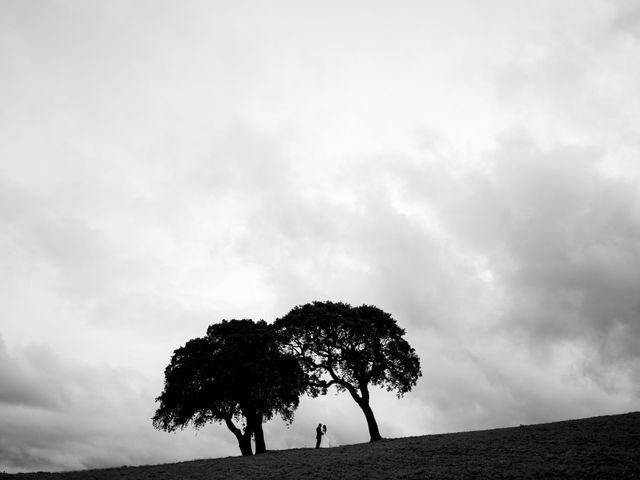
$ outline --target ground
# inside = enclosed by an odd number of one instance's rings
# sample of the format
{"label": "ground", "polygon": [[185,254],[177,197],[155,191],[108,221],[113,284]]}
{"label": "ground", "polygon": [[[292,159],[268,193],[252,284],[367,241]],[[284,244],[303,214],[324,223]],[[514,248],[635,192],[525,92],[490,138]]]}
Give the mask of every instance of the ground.
{"label": "ground", "polygon": [[640,412],[627,414],[500,429],[393,439],[370,444],[360,444],[322,449],[299,449],[268,452],[260,456],[198,460],[171,464],[53,473],[0,474],[0,480],[170,480],[309,479],[546,479],[640,479]]}

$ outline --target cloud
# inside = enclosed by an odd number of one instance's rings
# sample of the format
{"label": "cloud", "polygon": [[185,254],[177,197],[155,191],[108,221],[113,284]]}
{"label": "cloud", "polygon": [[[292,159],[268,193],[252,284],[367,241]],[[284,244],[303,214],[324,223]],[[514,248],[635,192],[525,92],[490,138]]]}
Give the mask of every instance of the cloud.
{"label": "cloud", "polygon": [[[639,232],[637,177],[612,178],[600,170],[604,154],[599,148],[564,145],[544,149],[520,130],[504,133],[495,151],[486,155],[489,168],[461,175],[447,174],[447,167],[439,162],[425,164],[406,176],[406,198],[433,212],[452,243],[470,259],[480,258],[475,294],[461,301],[469,321],[460,324],[456,337],[450,337],[448,343],[461,359],[453,365],[453,385],[438,375],[434,379],[444,393],[441,406],[450,412],[452,398],[469,399],[488,415],[498,424],[501,416],[524,414],[541,421],[545,411],[573,413],[578,405],[607,410],[606,404],[632,406],[638,392],[636,384],[640,363],[640,356],[631,346],[639,341],[637,292],[640,285],[637,256]],[[560,378],[569,381],[555,387],[557,395],[542,396],[538,393]],[[431,176],[439,179],[440,186],[432,190],[423,188]],[[487,383],[470,373],[475,371],[492,380]],[[455,395],[456,389],[463,385],[473,390]],[[483,390],[491,385],[490,395],[484,399]],[[454,288],[465,284],[460,274]],[[492,398],[500,391],[507,391],[509,395]],[[428,383],[434,372],[429,372],[423,382]],[[424,402],[433,405],[430,394]],[[488,298],[490,304],[476,303]],[[460,349],[473,355],[458,353]]]}
{"label": "cloud", "polygon": [[95,296],[114,288],[109,283],[114,277],[114,253],[99,230],[93,228],[80,217],[61,211],[59,203],[52,203],[38,195],[34,195],[22,188],[2,182],[0,186],[0,210],[5,222],[3,235],[12,245],[12,250],[21,250],[32,258],[35,263],[45,263],[51,270],[52,276],[57,277],[58,286],[66,295],[91,301]]}
{"label": "cloud", "polygon": [[[4,190],[6,199],[20,198],[21,212],[4,209],[11,232],[2,239],[27,258],[59,270],[64,299],[93,300],[86,319],[128,335],[103,338],[124,361],[161,372],[171,350],[193,336],[202,335],[207,324],[235,316],[273,319],[297,304],[326,299],[375,304],[393,314],[422,358],[424,375],[416,389],[403,400],[377,391],[372,402],[385,435],[392,436],[526,423],[630,409],[637,396],[638,357],[633,346],[637,341],[637,198],[635,177],[608,176],[601,168],[604,153],[601,147],[570,145],[542,146],[522,129],[505,132],[477,165],[455,160],[456,148],[432,134],[416,154],[384,154],[351,159],[317,176],[295,169],[294,163],[268,134],[240,125],[213,141],[212,158],[235,158],[234,167],[203,163],[202,181],[194,182],[188,167],[180,172],[170,190],[157,189],[153,199],[163,205],[165,195],[191,192],[175,209],[183,213],[176,231],[151,214],[139,218],[136,231],[150,239],[155,232],[169,232],[159,244],[141,242],[148,263],[121,264],[111,255],[132,255],[120,241],[131,236],[103,220],[101,234],[93,234],[86,218],[65,224],[47,204],[14,188]],[[177,437],[160,440],[147,424],[160,382],[111,366],[67,361],[41,347],[8,359],[5,422],[3,429],[16,441],[3,454],[13,468],[52,469],[167,461]],[[338,443],[357,442],[366,437],[364,419],[348,397],[305,400],[289,431],[276,421],[266,426],[270,449],[307,445],[319,416],[329,425]],[[188,431],[183,438],[200,446],[173,458],[235,454],[237,449],[225,427],[211,426],[196,438]],[[43,229],[67,245],[81,245],[73,262],[41,233]],[[198,283],[214,287],[219,306],[207,300]],[[146,447],[116,449],[124,436]],[[233,215],[223,216],[225,202],[238,203]],[[42,375],[26,368],[41,357]],[[59,445],[75,454],[70,459],[50,445]],[[189,247],[187,256],[161,256]],[[172,276],[170,283],[159,280],[158,271]],[[397,425],[398,417],[413,419],[410,425]],[[235,280],[226,286],[217,281],[220,277]],[[42,435],[35,435],[35,425],[44,425]],[[100,282],[90,289],[94,271]],[[78,428],[71,419],[83,419]]]}
{"label": "cloud", "polygon": [[[317,299],[342,299],[356,304],[372,302],[392,313],[408,332],[408,337],[423,359],[425,376],[405,407],[413,411],[418,402],[435,413],[422,417],[424,428],[480,427],[538,421],[553,418],[633,407],[640,360],[632,346],[639,340],[637,291],[640,285],[637,263],[639,218],[636,176],[610,177],[602,168],[605,153],[598,147],[567,144],[544,148],[522,128],[506,131],[478,166],[465,170],[452,166],[449,155],[453,149],[439,143],[437,151],[425,150],[418,158],[397,157],[369,159],[348,164],[332,179],[335,197],[309,196],[289,185],[254,212],[256,236],[240,244],[242,254],[267,267],[282,307]],[[549,388],[557,393],[540,394]]]}
{"label": "cloud", "polygon": [[[60,2],[34,7],[11,1],[0,3],[0,54],[7,73],[0,78],[2,149],[0,172],[0,301],[6,345],[0,349],[3,454],[15,469],[57,469],[236,454],[232,436],[220,425],[175,436],[150,431],[149,419],[172,350],[223,318],[277,318],[297,304],[326,299],[377,305],[395,316],[422,359],[424,378],[404,400],[376,391],[372,405],[386,436],[525,423],[633,409],[639,395],[638,320],[639,167],[638,42],[634,30],[637,8],[628,1],[595,1],[560,3],[459,2],[388,9],[361,3],[308,6],[189,3],[189,8],[170,3]],[[290,430],[277,422],[267,424],[269,448],[288,448],[313,442],[313,428],[322,419],[342,444],[366,439],[365,421],[349,397],[305,399]]]}
{"label": "cloud", "polygon": [[0,376],[2,380],[3,387],[0,393],[0,403],[7,405],[12,405],[47,408],[50,408],[58,404],[53,395],[45,395],[47,388],[43,388],[33,379],[39,375],[39,368],[48,363],[40,356],[32,354],[26,357],[25,362],[17,364],[8,354],[6,347],[0,336]]}
{"label": "cloud", "polygon": [[47,345],[33,345],[11,352],[1,342],[0,347],[0,381],[3,386],[0,396],[0,427],[3,433],[0,443],[0,464],[4,471],[44,470],[51,471],[174,461],[216,455],[221,456],[235,454],[236,447],[231,435],[212,436],[214,428],[196,438],[192,433],[171,435],[153,430],[151,423],[155,397],[161,388],[157,379],[151,381],[132,368],[114,368],[107,365],[70,361],[59,356]]}
{"label": "cloud", "polygon": [[482,253],[495,258],[506,256],[511,264],[509,268],[499,267],[495,272],[496,281],[502,282],[513,302],[511,315],[519,327],[536,336],[535,340],[577,338],[585,336],[605,334],[619,323],[631,326],[636,324],[638,304],[633,293],[640,284],[636,266],[637,240],[640,227],[634,207],[638,201],[636,191],[637,179],[609,179],[598,171],[597,164],[603,155],[596,150],[579,147],[557,147],[546,151],[538,148],[528,139],[515,136],[504,140],[493,171],[493,181],[481,184],[472,195],[472,203],[482,209],[491,224],[497,224],[500,234],[500,244],[484,246]]}
{"label": "cloud", "polygon": [[640,10],[635,2],[628,0],[618,0],[611,3],[614,5],[615,12],[610,25],[613,33],[619,33],[625,35],[630,35],[637,38],[639,34],[640,18]]}

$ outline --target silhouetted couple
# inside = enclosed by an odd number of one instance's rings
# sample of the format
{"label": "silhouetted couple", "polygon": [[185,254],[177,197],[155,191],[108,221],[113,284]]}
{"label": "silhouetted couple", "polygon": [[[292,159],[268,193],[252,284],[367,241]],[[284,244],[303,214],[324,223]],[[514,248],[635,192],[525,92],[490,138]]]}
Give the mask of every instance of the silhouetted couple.
{"label": "silhouetted couple", "polygon": [[322,437],[322,436],[326,434],[327,429],[326,425],[318,424],[318,426],[316,429],[316,448],[320,448]]}

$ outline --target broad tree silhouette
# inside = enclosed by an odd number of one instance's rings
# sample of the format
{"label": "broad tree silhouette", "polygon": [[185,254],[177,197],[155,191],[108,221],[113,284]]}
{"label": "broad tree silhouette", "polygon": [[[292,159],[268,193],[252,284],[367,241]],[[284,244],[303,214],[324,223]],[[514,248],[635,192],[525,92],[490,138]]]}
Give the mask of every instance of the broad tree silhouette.
{"label": "broad tree silhouette", "polygon": [[326,301],[296,307],[283,317],[276,320],[274,324],[284,351],[297,357],[308,378],[308,392],[313,396],[327,393],[327,389],[334,384],[339,391],[347,391],[362,410],[367,422],[371,443],[382,439],[370,402],[369,385],[380,386],[397,393],[399,397],[411,390],[421,375],[419,359],[415,351],[402,336],[406,333],[389,314],[374,306],[353,307],[344,303],[334,303]]}
{"label": "broad tree silhouette", "polygon": [[[155,401],[161,403],[153,418],[153,427],[170,432],[192,424],[197,429],[209,422],[224,422],[237,439],[242,455],[252,455],[251,436],[255,435],[256,453],[266,452],[262,423],[278,413],[287,423],[291,422],[301,394],[305,391],[306,377],[297,360],[279,349],[272,328],[263,321],[244,320],[226,320],[208,327],[206,337],[192,339],[175,351],[165,371],[165,389]],[[245,422],[243,427],[235,424],[239,421]]]}

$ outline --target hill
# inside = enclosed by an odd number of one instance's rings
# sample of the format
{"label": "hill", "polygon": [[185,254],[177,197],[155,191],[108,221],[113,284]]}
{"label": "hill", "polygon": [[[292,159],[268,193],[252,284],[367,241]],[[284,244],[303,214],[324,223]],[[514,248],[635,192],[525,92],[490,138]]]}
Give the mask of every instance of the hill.
{"label": "hill", "polygon": [[258,456],[199,460],[170,464],[52,473],[1,474],[0,480],[118,480],[253,479],[475,479],[640,479],[640,412],[626,414],[490,430],[434,435],[386,440],[372,444],[360,444],[323,449],[301,449],[274,451]]}

